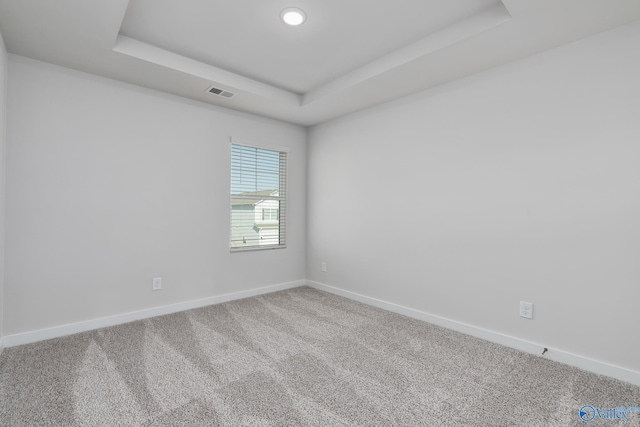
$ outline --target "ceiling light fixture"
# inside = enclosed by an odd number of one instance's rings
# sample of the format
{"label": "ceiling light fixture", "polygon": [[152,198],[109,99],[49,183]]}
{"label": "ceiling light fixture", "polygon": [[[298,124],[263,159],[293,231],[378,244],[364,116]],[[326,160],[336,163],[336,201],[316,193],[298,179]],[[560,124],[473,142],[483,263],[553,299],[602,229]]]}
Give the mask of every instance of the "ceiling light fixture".
{"label": "ceiling light fixture", "polygon": [[293,7],[290,7],[283,10],[280,15],[281,19],[287,24],[292,26],[296,26],[301,24],[305,22],[306,18],[306,13],[301,9]]}

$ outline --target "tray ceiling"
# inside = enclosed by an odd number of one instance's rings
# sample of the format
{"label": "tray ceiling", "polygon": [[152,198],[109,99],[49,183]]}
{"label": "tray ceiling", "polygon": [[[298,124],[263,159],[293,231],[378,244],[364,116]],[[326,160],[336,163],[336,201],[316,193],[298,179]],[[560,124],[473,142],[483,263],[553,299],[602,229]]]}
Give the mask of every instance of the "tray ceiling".
{"label": "tray ceiling", "polygon": [[[640,19],[640,0],[456,0],[401,0],[373,2],[366,0],[276,0],[267,2],[251,0],[218,1],[214,0],[56,0],[0,0],[0,29],[9,52],[224,107],[308,126],[422,90]],[[289,6],[301,7],[307,13],[308,21],[297,27],[286,26],[279,18],[280,11]],[[232,98],[219,97],[207,92],[211,86],[234,93]]]}

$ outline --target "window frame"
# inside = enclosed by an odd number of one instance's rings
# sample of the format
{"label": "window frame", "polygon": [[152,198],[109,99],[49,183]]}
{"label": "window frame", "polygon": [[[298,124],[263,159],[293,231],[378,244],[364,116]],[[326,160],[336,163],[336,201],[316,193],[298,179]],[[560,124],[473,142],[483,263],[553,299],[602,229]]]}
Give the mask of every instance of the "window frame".
{"label": "window frame", "polygon": [[[287,248],[287,228],[288,211],[287,206],[288,202],[289,180],[289,168],[290,148],[286,146],[257,143],[235,137],[231,137],[229,147],[229,160],[228,158],[229,171],[228,175],[229,181],[229,219],[228,223],[229,229],[229,236],[228,240],[230,253],[283,249]],[[274,245],[257,245],[233,247],[232,244],[233,231],[232,220],[232,203],[231,201],[234,197],[231,190],[233,169],[232,163],[233,159],[233,146],[241,146],[256,149],[266,150],[285,154],[284,177],[284,196],[275,198],[267,198],[267,200],[274,200],[276,199],[284,203],[279,203],[278,212],[279,217],[278,222],[278,235],[279,241],[285,241]],[[278,193],[280,193],[283,189],[279,183]],[[281,163],[278,167],[282,168]]]}

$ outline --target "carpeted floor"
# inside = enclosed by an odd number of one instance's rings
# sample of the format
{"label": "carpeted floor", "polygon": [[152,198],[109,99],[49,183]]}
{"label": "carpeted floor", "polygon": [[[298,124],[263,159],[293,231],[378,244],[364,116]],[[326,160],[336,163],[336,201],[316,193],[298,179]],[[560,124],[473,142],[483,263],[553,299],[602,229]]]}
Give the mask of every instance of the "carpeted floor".
{"label": "carpeted floor", "polygon": [[[310,425],[315,426],[546,426],[585,425],[578,412],[584,404],[600,408],[640,406],[640,387],[586,372],[313,289],[304,287],[8,349],[0,357],[0,426],[268,426]],[[624,426],[640,426],[640,413],[630,413]],[[618,425],[620,421],[596,419],[587,425]]]}

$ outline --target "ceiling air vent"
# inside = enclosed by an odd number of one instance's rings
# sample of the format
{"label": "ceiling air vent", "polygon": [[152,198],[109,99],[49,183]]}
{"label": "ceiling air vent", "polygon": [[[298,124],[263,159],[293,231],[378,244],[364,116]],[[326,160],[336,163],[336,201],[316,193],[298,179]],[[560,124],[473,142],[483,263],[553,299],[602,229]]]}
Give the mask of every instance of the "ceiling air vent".
{"label": "ceiling air vent", "polygon": [[229,99],[234,97],[236,94],[232,92],[223,89],[217,88],[214,86],[209,86],[211,87],[207,88],[206,92]]}

